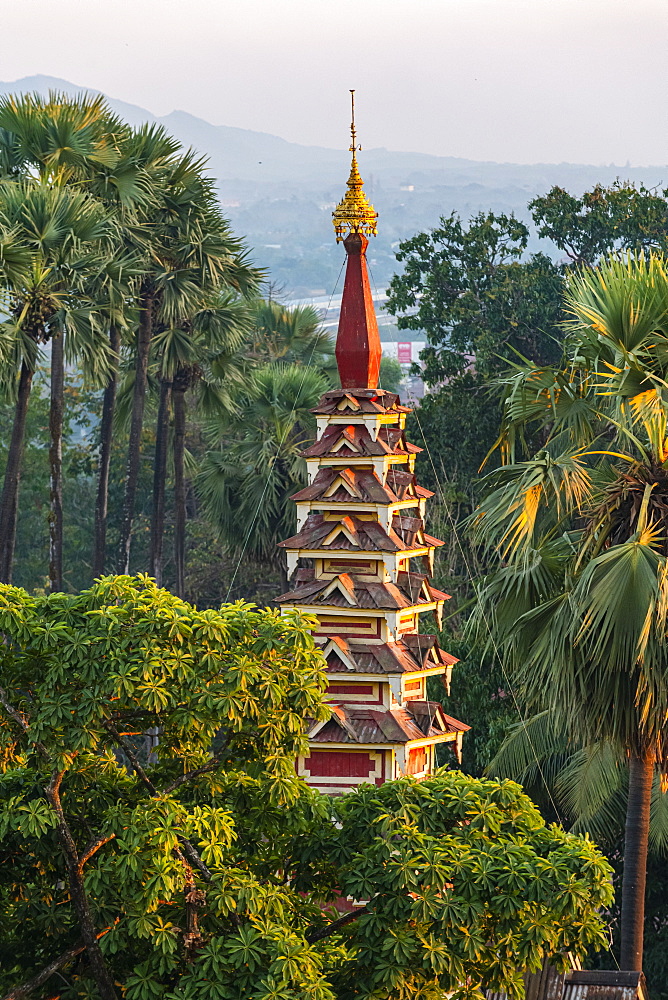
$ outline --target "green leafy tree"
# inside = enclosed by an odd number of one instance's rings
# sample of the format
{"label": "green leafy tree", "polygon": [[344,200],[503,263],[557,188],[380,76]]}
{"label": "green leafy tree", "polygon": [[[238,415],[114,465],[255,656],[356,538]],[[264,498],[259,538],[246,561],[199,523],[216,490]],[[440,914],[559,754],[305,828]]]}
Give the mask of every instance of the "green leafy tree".
{"label": "green leafy tree", "polygon": [[[571,276],[566,304],[573,323],[562,366],[518,369],[509,382],[503,439],[508,463],[490,476],[490,491],[474,520],[481,539],[497,553],[497,567],[480,588],[475,621],[485,637],[490,623],[524,704],[533,711],[550,713],[550,723],[577,745],[605,745],[628,756],[629,780],[626,808],[620,963],[628,969],[642,968],[644,901],[651,797],[656,771],[666,771],[665,717],[668,710],[668,662],[666,658],[668,462],[667,415],[665,393],[668,334],[668,274],[660,257],[611,257],[596,270],[584,270]],[[546,445],[532,457],[521,461],[516,454],[531,427],[542,430]]]}
{"label": "green leafy tree", "polygon": [[[521,970],[604,943],[599,908],[610,903],[609,867],[592,843],[547,825],[518,786],[442,772],[423,782],[406,779],[332,799],[311,790],[295,775],[294,757],[305,750],[303,719],[326,719],[324,662],[310,635],[311,620],[237,604],[201,613],[143,578],[106,578],[80,595],[36,597],[6,586],[0,594],[0,628],[9,641],[2,646],[1,725],[0,890],[5,916],[0,932],[0,984],[12,1000],[47,991],[56,972],[62,997],[155,998],[335,1000],[481,995],[485,985],[522,996]],[[337,898],[349,895],[365,902],[342,915],[330,907]],[[158,748],[145,745],[152,726],[160,731]]]}
{"label": "green leafy tree", "polygon": [[379,378],[379,386],[384,389],[393,392],[398,392],[404,374],[401,364],[397,359],[383,355],[381,359]]}
{"label": "green leafy tree", "polygon": [[539,363],[557,359],[559,355],[562,279],[558,268],[544,254],[534,254],[524,261],[529,233],[525,224],[511,216],[480,213],[466,224],[454,213],[441,219],[441,227],[418,235],[400,245],[396,258],[405,265],[402,274],[393,276],[389,291],[388,310],[398,316],[399,329],[425,330],[429,345],[422,353],[425,380],[432,385],[460,375],[472,366],[482,375],[498,371],[503,365],[503,359],[516,352]]}
{"label": "green leafy tree", "polygon": [[[432,678],[429,683],[429,696],[443,704],[448,714],[460,719],[466,719],[471,728],[463,743],[461,769],[466,773],[476,777],[488,775],[500,776],[502,772],[488,769],[512,726],[517,723],[517,707],[508,688],[508,681],[498,659],[486,655],[481,646],[461,638],[461,626],[456,629],[446,629],[441,632],[439,640],[458,661],[453,667],[450,692],[446,694],[441,678]],[[534,782],[525,789],[542,810],[544,804],[540,782]],[[448,747],[442,749],[445,763],[453,764],[452,750]],[[502,775],[521,782],[518,772],[509,772]],[[465,624],[470,612],[465,606],[462,612]]]}
{"label": "green leafy tree", "polygon": [[668,245],[668,190],[661,194],[641,184],[637,187],[627,182],[617,182],[607,188],[599,184],[578,198],[556,185],[546,195],[533,199],[528,205],[540,236],[548,238],[575,264],[593,266],[605,254],[615,250],[667,249]]}

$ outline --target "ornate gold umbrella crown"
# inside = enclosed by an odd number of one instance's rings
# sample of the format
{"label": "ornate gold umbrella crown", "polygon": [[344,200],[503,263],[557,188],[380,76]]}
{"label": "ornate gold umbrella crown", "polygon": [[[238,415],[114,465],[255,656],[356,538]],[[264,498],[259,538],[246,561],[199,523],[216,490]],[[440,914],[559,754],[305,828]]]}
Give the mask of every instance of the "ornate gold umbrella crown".
{"label": "ornate gold umbrella crown", "polygon": [[337,243],[342,241],[350,233],[357,233],[368,237],[377,235],[377,221],[378,215],[362,190],[363,186],[363,181],[358,168],[356,157],[356,152],[362,148],[357,145],[354,111],[354,90],[351,90],[352,119],[351,124],[352,141],[349,148],[352,154],[351,168],[348,180],[346,193],[332,214]]}

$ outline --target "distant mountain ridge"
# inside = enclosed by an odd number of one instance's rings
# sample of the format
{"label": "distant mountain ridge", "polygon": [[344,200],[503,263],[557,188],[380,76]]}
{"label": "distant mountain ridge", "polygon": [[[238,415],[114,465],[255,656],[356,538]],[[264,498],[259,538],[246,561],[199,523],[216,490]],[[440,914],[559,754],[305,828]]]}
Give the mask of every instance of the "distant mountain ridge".
{"label": "distant mountain ridge", "polygon": [[[216,126],[183,110],[175,110],[164,116],[157,116],[142,107],[122,101],[105,94],[106,99],[115,111],[133,125],[149,122],[159,122],[186,145],[192,146],[209,156],[214,174],[222,181],[227,179],[264,182],[301,180],[315,169],[327,172],[319,178],[323,182],[336,181],[341,181],[341,166],[348,164],[348,151],[342,136],[342,149],[300,145],[272,134],[223,125]],[[464,173],[469,182],[482,182],[483,177],[493,172],[524,179],[587,170],[613,172],[627,176],[657,172],[668,180],[666,166],[652,167],[591,166],[582,164],[520,164],[479,161],[421,153],[392,151],[382,147],[364,150],[361,159],[367,173],[384,172],[397,172],[403,176],[416,171],[441,172],[461,181]],[[61,79],[43,75],[36,75],[9,82],[0,82],[0,94],[34,91],[45,94],[51,89],[71,94],[103,92]],[[214,169],[219,162],[223,170]]]}
{"label": "distant mountain ridge", "polygon": [[[227,126],[217,126],[179,109],[160,117],[140,107],[105,95],[114,111],[135,126],[145,122],[158,122],[183,143],[208,157],[224,209],[236,229],[247,237],[256,259],[289,295],[304,296],[332,291],[340,268],[341,251],[332,240],[331,211],[345,189],[349,159],[345,135],[340,149],[300,145],[271,134]],[[668,187],[668,166],[628,167],[575,164],[520,164],[485,162],[376,148],[363,150],[359,160],[367,191],[380,214],[379,236],[373,245],[371,262],[379,289],[384,286],[398,266],[393,252],[399,240],[438,225],[440,216],[456,210],[464,219],[480,211],[511,212],[527,220],[527,201],[557,184],[577,194],[599,183],[610,184],[618,177],[653,187]],[[34,90],[44,95],[51,89],[71,94],[100,92],[49,76],[38,75],[0,84],[0,95]],[[532,249],[551,247],[533,237]]]}
{"label": "distant mountain ridge", "polygon": [[[104,94],[112,109],[135,127],[145,122],[159,122],[186,145],[191,145],[211,157],[212,165],[220,163],[224,169],[214,172],[221,180],[230,177],[234,179],[265,181],[288,180],[309,172],[315,166],[329,168],[339,178],[341,165],[347,163],[348,153],[344,146],[339,150],[293,143],[272,134],[227,126],[216,126],[185,111],[175,110],[164,116],[157,116],[142,107],[122,101]],[[45,95],[50,89],[76,95],[86,92],[98,94],[103,92],[61,79],[42,75],[36,75],[9,82],[0,82],[0,94],[35,92]],[[436,167],[442,162],[450,162],[450,158],[443,158],[427,154],[391,153],[382,149],[367,151],[366,158],[382,159],[388,157],[404,169],[417,166]],[[452,159],[452,163],[468,165],[469,161]],[[259,166],[267,166],[265,170],[254,170]],[[227,148],[219,148],[224,143]]]}

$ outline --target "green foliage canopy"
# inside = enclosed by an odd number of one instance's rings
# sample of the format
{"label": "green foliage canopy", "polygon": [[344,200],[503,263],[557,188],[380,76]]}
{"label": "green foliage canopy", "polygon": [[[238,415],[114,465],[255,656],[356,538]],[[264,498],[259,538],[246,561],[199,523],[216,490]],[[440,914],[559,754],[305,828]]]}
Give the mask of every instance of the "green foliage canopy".
{"label": "green foliage canopy", "polygon": [[555,335],[561,312],[562,279],[558,268],[543,254],[533,254],[524,261],[529,233],[525,224],[511,216],[480,213],[466,224],[454,213],[442,218],[440,227],[403,242],[396,258],[404,263],[404,272],[391,280],[388,310],[397,315],[399,329],[425,330],[430,346],[422,352],[426,381],[431,384],[459,375],[474,364],[479,375],[495,372],[503,365],[502,357],[516,350],[540,363],[558,358],[559,350]]}
{"label": "green foliage canopy", "polygon": [[[312,1000],[437,997],[446,989],[478,998],[483,984],[520,994],[520,966],[536,966],[545,955],[583,950],[604,940],[597,908],[610,902],[609,868],[593,844],[548,826],[518,786],[442,772],[423,782],[405,779],[330,800],[305,786],[294,772],[294,755],[305,748],[303,718],[326,718],[324,664],[309,635],[310,621],[238,604],[200,612],[142,578],[106,578],[78,596],[31,597],[14,587],[0,590],[0,628],[8,640],[1,650],[1,723],[0,896],[5,916],[0,933],[0,987],[9,991],[55,962],[62,997],[115,997],[119,987],[129,1000],[239,1000]],[[343,917],[326,906],[342,895],[363,901]],[[158,728],[159,745],[146,748],[147,735]]]}
{"label": "green foliage canopy", "polygon": [[662,194],[644,187],[618,181],[607,188],[599,184],[578,198],[556,185],[545,195],[534,199],[528,204],[540,236],[548,238],[576,264],[593,266],[606,252],[623,250],[665,249],[668,245],[668,213],[667,190]]}

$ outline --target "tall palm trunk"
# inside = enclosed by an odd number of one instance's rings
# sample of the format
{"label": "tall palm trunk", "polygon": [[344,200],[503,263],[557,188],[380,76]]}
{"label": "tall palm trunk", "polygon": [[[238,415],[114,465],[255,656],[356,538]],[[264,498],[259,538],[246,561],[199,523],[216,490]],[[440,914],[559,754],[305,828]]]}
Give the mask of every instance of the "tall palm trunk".
{"label": "tall palm trunk", "polygon": [[651,750],[641,754],[629,756],[629,792],[626,815],[621,920],[621,951],[620,962],[622,970],[642,971],[646,876],[651,797],[654,774],[655,755]]}
{"label": "tall palm trunk", "polygon": [[93,579],[103,575],[105,570],[108,505],[108,494],[112,441],[113,420],[118,380],[118,358],[120,351],[120,332],[116,326],[112,324],[109,331],[109,337],[113,368],[103,394],[103,404],[100,428],[100,459],[95,511],[94,542],[92,565],[92,573]]}
{"label": "tall palm trunk", "polygon": [[53,335],[51,346],[51,364],[49,430],[50,440],[49,451],[50,485],[49,543],[49,588],[52,593],[62,591],[63,549],[62,455],[62,444],[64,397],[64,333],[58,332]]}
{"label": "tall palm trunk", "polygon": [[174,460],[174,495],[175,503],[174,528],[175,592],[178,597],[185,598],[185,553],[186,531],[186,493],[184,463],[186,419],[185,395],[188,385],[187,376],[175,380],[173,397],[174,419],[174,440],[173,444]]}
{"label": "tall palm trunk", "polygon": [[21,367],[14,418],[6,466],[2,496],[0,503],[0,582],[11,584],[16,533],[19,489],[24,448],[27,413],[34,372],[24,361]]}
{"label": "tall palm trunk", "polygon": [[164,531],[165,491],[170,414],[172,391],[172,380],[163,378],[160,387],[160,397],[157,422],[154,467],[153,496],[150,542],[149,565],[149,574],[154,577],[158,586],[162,586],[162,560]]}
{"label": "tall palm trunk", "polygon": [[143,295],[136,341],[136,356],[135,375],[128,452],[125,492],[119,551],[119,573],[129,573],[131,540],[140,463],[140,452],[147,384],[147,373],[153,327],[155,303],[155,293],[145,291]]}

